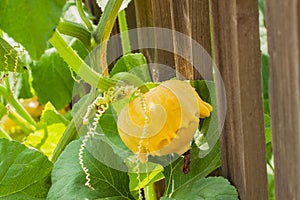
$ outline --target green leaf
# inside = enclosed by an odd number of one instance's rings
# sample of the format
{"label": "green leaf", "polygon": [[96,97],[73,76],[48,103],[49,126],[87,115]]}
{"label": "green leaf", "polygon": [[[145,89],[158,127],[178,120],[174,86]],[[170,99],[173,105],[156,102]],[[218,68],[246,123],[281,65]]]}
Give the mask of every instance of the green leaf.
{"label": "green leaf", "polygon": [[164,174],[162,173],[164,169],[162,166],[154,163],[148,162],[149,163],[141,164],[140,163],[139,170],[139,171],[144,172],[148,171],[148,175],[147,173],[141,173],[139,174],[140,178],[140,181],[139,181],[137,176],[138,176],[137,172],[136,163],[130,163],[136,165],[130,168],[134,168],[135,173],[129,172],[130,182],[129,187],[131,191],[136,191],[140,188],[144,188],[148,185],[163,179],[164,178]]}
{"label": "green leaf", "polygon": [[150,82],[151,80],[150,73],[149,75],[148,67],[146,59],[143,54],[139,53],[128,53],[130,54],[123,55],[117,62],[114,66],[110,73],[110,75],[111,77],[120,72],[129,72],[135,75],[145,82]]}
{"label": "green leaf", "polygon": [[271,162],[271,160],[273,156],[273,152],[272,143],[270,142],[271,143],[267,143],[266,146],[266,160],[267,162]]}
{"label": "green leaf", "polygon": [[37,125],[37,130],[36,130],[27,137],[25,142],[24,143],[25,145],[33,147],[38,149],[42,152],[49,157],[51,156],[59,141],[69,122],[69,121],[65,119],[62,115],[57,112],[51,103],[47,103],[42,113],[40,120]]}
{"label": "green leaf", "polygon": [[12,200],[19,199],[26,200],[45,199],[45,198],[50,187],[50,175],[52,168],[52,163],[48,161],[47,157],[36,151],[31,149],[26,148],[25,146],[17,142],[13,141],[9,141],[5,139],[0,139],[0,199]]}
{"label": "green leaf", "polygon": [[121,81],[129,85],[132,85],[136,87],[140,87],[144,85],[144,82],[136,75],[132,73],[128,72],[119,72],[113,76],[111,77],[116,80]]}
{"label": "green leaf", "polygon": [[41,129],[47,126],[58,123],[61,123],[67,126],[69,122],[67,119],[66,119],[59,113],[57,111],[49,101],[45,106],[43,111],[39,123],[38,121],[37,129]]}
{"label": "green leaf", "polygon": [[57,110],[61,109],[71,102],[72,98],[72,92],[74,81],[71,76],[70,70],[68,66],[60,56],[54,49],[49,49],[47,53],[42,56],[39,62],[32,66],[32,72],[33,80],[32,85],[41,103],[45,104],[49,101],[54,105]]}
{"label": "green leaf", "polygon": [[222,200],[226,199],[227,200],[238,200],[238,194],[236,189],[231,185],[230,185],[229,181],[225,179],[222,177],[208,177],[210,178],[205,178],[199,179],[193,183],[191,184],[187,184],[179,190],[173,193],[171,197],[177,200],[183,200],[181,199],[190,200]]}
{"label": "green leaf", "polygon": [[[112,169],[93,157],[86,149],[84,152],[84,159],[86,167],[88,168],[91,175],[91,183],[95,190],[92,190],[85,186],[85,175],[80,166],[78,158],[78,154],[81,142],[78,140],[70,143],[58,159],[54,166],[52,174],[52,185],[48,195],[47,199],[51,200],[80,199],[121,199],[133,199],[130,193],[128,185],[129,183],[129,179],[127,173]],[[112,158],[110,153],[109,156],[103,152],[100,156],[108,160]]]}
{"label": "green leaf", "polygon": [[199,156],[203,157],[207,155],[210,151],[213,146],[218,142],[219,136],[218,115],[217,107],[216,94],[216,88],[215,83],[211,81],[201,80],[198,80],[194,81],[190,81],[190,83],[195,89],[201,98],[203,100],[208,103],[213,107],[213,110],[208,118],[200,119],[199,128],[200,132],[204,137],[200,140],[203,142],[199,143],[196,143],[197,145],[201,150],[199,154]]}
{"label": "green leaf", "polygon": [[[123,142],[118,132],[117,123],[117,115],[113,107],[111,105],[108,110],[103,114],[99,121],[99,122],[98,126],[96,130],[98,134],[103,134],[107,137],[105,138],[110,145],[114,150],[114,152],[125,158],[123,160],[127,157],[133,155],[133,154]],[[79,113],[81,109],[85,106],[89,105],[88,101],[90,101],[90,95],[86,95],[81,98],[79,102],[78,102],[74,105],[72,110],[73,116],[73,118],[78,119],[82,119],[85,114],[86,113]],[[78,131],[80,135],[87,133],[87,126],[83,126],[79,127],[78,123],[83,123],[77,121],[77,126],[78,124],[77,131]],[[96,111],[92,111],[91,114],[89,122],[92,123],[92,120],[95,116]]]}
{"label": "green leaf", "polygon": [[275,185],[274,178],[274,174],[268,174],[268,199],[271,200],[275,200]]}
{"label": "green leaf", "polygon": [[43,153],[49,157],[51,157],[51,156],[59,141],[66,128],[66,125],[62,123],[54,123],[56,124],[49,125],[43,128],[44,129],[39,129],[30,134],[26,139],[25,143],[26,145],[34,147],[38,149]]}
{"label": "green leaf", "polygon": [[88,50],[85,46],[80,40],[76,39],[75,39],[71,42],[71,46],[77,53],[82,59],[84,59],[88,56],[89,52]]}
{"label": "green leaf", "polygon": [[213,92],[215,92],[215,83],[211,81],[203,80],[193,80],[189,83],[194,87],[196,91],[203,101],[204,101],[211,104],[212,100],[212,98],[216,95],[213,95]]}
{"label": "green leaf", "polygon": [[270,125],[271,121],[270,116],[265,114],[264,117],[265,134],[265,136],[266,144],[271,143],[272,139],[271,127],[271,123]]}
{"label": "green leaf", "polygon": [[26,141],[23,143],[28,146],[33,147],[39,150],[48,157],[52,157],[51,156],[59,141],[62,135],[66,128],[66,127],[67,126],[62,123],[55,123],[57,124],[49,125],[42,129],[36,130],[28,136],[26,137]]}
{"label": "green leaf", "polygon": [[263,89],[263,93],[264,99],[268,99],[269,97],[268,90],[269,74],[268,62],[269,56],[265,54],[262,54],[262,73]]}
{"label": "green leaf", "polygon": [[200,159],[198,155],[199,155],[199,149],[195,147],[191,149],[191,156],[190,171],[188,174],[184,174],[181,170],[181,166],[183,165],[183,158],[178,159],[170,165],[166,167],[164,172],[166,179],[167,187],[166,194],[170,194],[175,192],[180,189],[186,185],[192,184],[199,179],[205,177],[209,174],[216,169],[221,166],[220,153],[219,145],[215,145],[211,152],[205,157]]}
{"label": "green leaf", "polygon": [[117,148],[115,151],[115,152],[119,152],[119,150],[122,155],[132,155],[132,153],[128,148],[123,142],[119,134],[117,126],[117,116],[113,108],[110,105],[110,108],[103,114],[104,115],[100,118],[98,130],[97,128],[98,133],[103,134],[110,140],[112,144],[115,144],[113,146]]}
{"label": "green leaf", "polygon": [[10,1],[3,1],[0,5],[0,28],[4,31],[16,41],[22,44],[30,54],[31,58],[38,60],[44,52],[47,47],[47,42],[52,35],[56,25],[57,25],[62,14],[64,3],[65,5],[66,0],[38,0],[40,1],[32,0],[20,0]]}
{"label": "green leaf", "polygon": [[0,121],[4,115],[6,115],[7,110],[5,105],[1,102],[0,103]]}
{"label": "green leaf", "polygon": [[270,104],[269,99],[265,99],[263,100],[264,106],[264,114],[270,115]]}
{"label": "green leaf", "polygon": [[18,83],[17,85],[19,93],[18,94],[18,99],[23,98],[23,99],[27,99],[33,97],[31,84],[30,83],[30,78],[29,71],[26,71],[20,75],[18,79]]}
{"label": "green leaf", "polygon": [[[7,42],[2,38],[0,36],[0,71],[22,72],[24,72],[26,68],[24,64],[18,57],[18,52]],[[2,17],[1,15],[0,22],[0,27],[1,25],[1,21]],[[1,6],[2,2],[0,5],[0,14],[1,12]]]}
{"label": "green leaf", "polygon": [[260,0],[258,1],[259,3],[259,9],[262,13],[264,17],[265,15],[265,11],[264,4],[264,0]]}

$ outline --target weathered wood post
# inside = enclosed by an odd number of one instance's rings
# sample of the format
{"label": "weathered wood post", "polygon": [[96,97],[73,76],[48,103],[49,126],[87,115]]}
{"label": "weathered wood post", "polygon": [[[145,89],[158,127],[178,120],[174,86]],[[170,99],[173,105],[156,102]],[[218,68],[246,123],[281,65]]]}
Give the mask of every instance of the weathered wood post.
{"label": "weathered wood post", "polygon": [[[219,69],[223,79],[225,87],[227,100],[227,110],[225,123],[223,131],[221,135],[221,145],[222,167],[223,175],[231,181],[237,188],[241,200],[264,200],[268,198],[267,185],[265,145],[262,93],[261,74],[261,58],[259,38],[258,7],[258,1],[252,0],[237,1],[233,0],[222,1],[218,0],[211,0],[211,11],[213,23],[213,39],[215,60],[216,64]],[[223,106],[220,102],[218,106]]]}
{"label": "weathered wood post", "polygon": [[300,199],[300,172],[299,168],[300,164],[300,79],[300,4],[298,0],[273,1],[265,1],[266,9],[266,17],[268,38],[269,62],[270,82],[269,86],[270,96],[271,122],[273,139],[272,137],[275,170],[275,187],[276,199],[289,199],[293,200]]}

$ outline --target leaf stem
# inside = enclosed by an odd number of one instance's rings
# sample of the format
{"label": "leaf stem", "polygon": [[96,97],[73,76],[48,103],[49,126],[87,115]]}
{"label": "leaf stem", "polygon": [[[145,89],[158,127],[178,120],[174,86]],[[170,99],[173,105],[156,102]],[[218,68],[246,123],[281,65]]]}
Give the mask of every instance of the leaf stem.
{"label": "leaf stem", "polygon": [[113,27],[114,23],[116,19],[120,8],[122,4],[123,0],[109,0],[100,19],[99,23],[94,33],[94,37],[97,43],[101,43],[108,40]]}
{"label": "leaf stem", "polygon": [[21,128],[26,135],[35,130],[35,127],[34,127],[21,117],[18,114],[18,113],[12,110],[8,113],[8,116],[11,120],[15,122],[15,124]]}
{"label": "leaf stem", "polygon": [[76,23],[68,21],[63,20],[58,24],[57,28],[60,33],[74,37],[78,38],[88,49],[91,49],[91,32],[84,27],[83,25]]}
{"label": "leaf stem", "polygon": [[145,194],[145,199],[148,200],[157,200],[156,195],[156,193],[154,183],[151,183],[144,188]]}
{"label": "leaf stem", "polygon": [[81,0],[76,0],[76,3],[77,9],[81,18],[86,25],[89,30],[92,31],[93,31],[93,27],[87,16],[85,14],[83,9],[82,2]]}
{"label": "leaf stem", "polygon": [[106,57],[107,43],[117,16],[120,8],[122,4],[123,0],[109,0],[107,3],[98,25],[93,35],[95,40],[100,46],[99,52],[100,58],[100,65],[102,69],[102,74],[106,76],[108,76],[108,69]]}
{"label": "leaf stem", "polygon": [[12,139],[8,133],[0,126],[0,138],[5,138],[11,141]]}
{"label": "leaf stem", "polygon": [[128,33],[128,28],[126,18],[125,8],[124,10],[120,11],[118,15],[118,19],[119,23],[120,33],[122,45],[123,53],[124,54],[130,53],[131,51],[130,41]]}
{"label": "leaf stem", "polygon": [[0,86],[0,93],[15,109],[18,114],[31,125],[35,127],[37,126],[36,122],[35,121],[27,111],[21,104],[18,100],[16,100],[12,93],[8,91],[8,89],[1,85]]}
{"label": "leaf stem", "polygon": [[50,40],[51,44],[56,48],[60,55],[65,61],[81,78],[94,87],[96,87],[104,91],[106,91],[117,83],[115,80],[104,77],[100,74],[95,71],[86,64],[79,56],[67,43],[61,36],[59,32],[56,30]]}
{"label": "leaf stem", "polygon": [[76,128],[75,125],[74,118],[69,124],[64,132],[50,158],[50,159],[53,163],[56,162],[56,161],[61,153],[62,153],[65,148],[70,142],[76,138],[77,134]]}
{"label": "leaf stem", "polygon": [[[79,121],[83,120],[82,119],[81,117],[75,114],[73,117],[73,118],[67,127],[59,141],[50,159],[53,163],[57,160],[59,156],[63,151],[68,144],[73,140],[77,138],[77,128],[79,129],[78,133],[79,132],[81,127],[77,127],[75,126],[83,123]],[[87,100],[84,103],[79,109],[76,113],[83,113],[86,111],[86,107],[87,107],[89,103],[94,97],[93,95],[89,95]]]}

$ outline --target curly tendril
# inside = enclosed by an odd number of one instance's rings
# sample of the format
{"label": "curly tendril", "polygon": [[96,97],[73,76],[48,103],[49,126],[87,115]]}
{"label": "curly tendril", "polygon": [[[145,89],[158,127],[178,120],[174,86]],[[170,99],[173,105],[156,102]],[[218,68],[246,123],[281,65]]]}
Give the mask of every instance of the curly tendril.
{"label": "curly tendril", "polygon": [[96,113],[91,125],[88,130],[87,134],[84,137],[80,146],[78,157],[79,157],[79,161],[80,165],[86,176],[86,181],[85,186],[89,187],[91,190],[95,190],[94,189],[90,182],[91,182],[90,175],[88,168],[85,166],[83,156],[84,150],[87,143],[89,139],[93,138],[96,133],[96,130],[100,119],[103,114],[108,110],[109,106],[109,104],[117,101],[128,95],[136,90],[136,87],[130,86],[114,86],[116,87],[111,87],[108,91],[104,92],[102,96],[99,96],[88,106],[87,111],[83,118],[83,124],[88,126],[89,122],[89,117],[94,109],[96,109]]}

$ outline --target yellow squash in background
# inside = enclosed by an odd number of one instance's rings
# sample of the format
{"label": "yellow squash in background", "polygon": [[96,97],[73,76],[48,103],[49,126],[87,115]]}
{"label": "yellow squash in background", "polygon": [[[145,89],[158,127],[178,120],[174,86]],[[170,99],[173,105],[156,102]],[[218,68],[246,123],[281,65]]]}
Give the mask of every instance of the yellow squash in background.
{"label": "yellow squash in background", "polygon": [[[140,161],[145,162],[147,159],[147,154],[157,156],[166,155],[172,153],[176,153],[180,155],[187,151],[190,147],[190,143],[196,130],[197,130],[199,122],[199,118],[209,117],[212,110],[211,105],[203,101],[196,92],[194,88],[188,83],[177,80],[168,80],[143,95],[144,102],[146,106],[143,109],[141,98],[136,98],[128,104],[122,109],[118,118],[118,129],[120,136],[129,149],[139,156]],[[145,128],[145,113],[149,120]]]}

